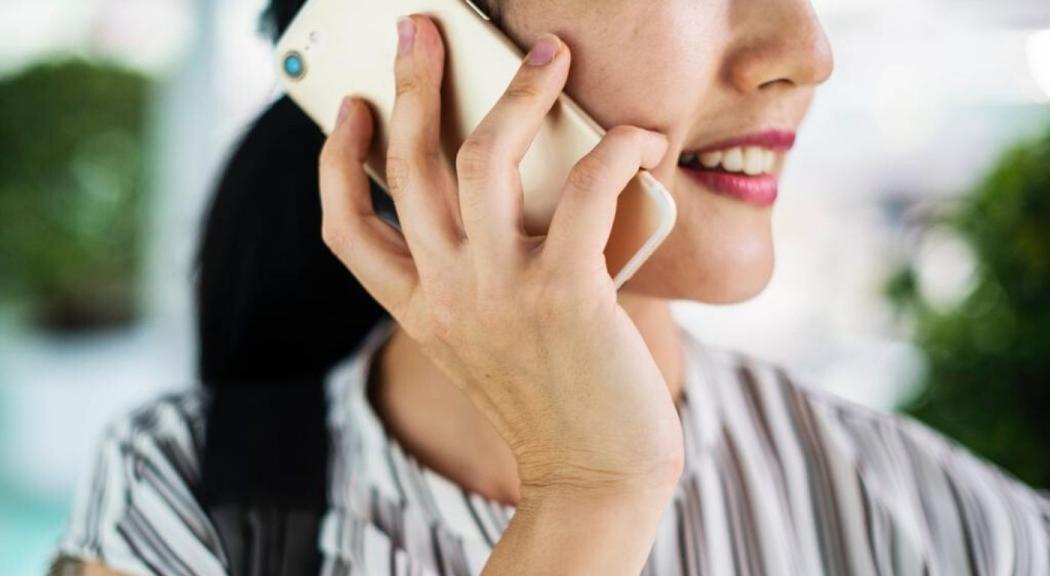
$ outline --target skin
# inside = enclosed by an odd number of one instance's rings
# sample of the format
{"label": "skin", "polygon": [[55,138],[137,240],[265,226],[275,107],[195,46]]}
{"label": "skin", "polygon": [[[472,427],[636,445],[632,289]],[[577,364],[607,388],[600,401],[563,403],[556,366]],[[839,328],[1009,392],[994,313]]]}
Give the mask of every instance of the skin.
{"label": "skin", "polygon": [[[680,153],[744,134],[766,129],[799,130],[817,87],[829,77],[833,66],[830,48],[810,5],[805,0],[696,2],[675,0],[641,3],[624,0],[603,1],[600,8],[583,1],[511,1],[501,4],[501,27],[522,46],[531,46],[544,31],[555,32],[571,49],[573,67],[565,90],[604,126],[634,125],[667,135],[668,153],[652,172],[670,189],[680,212],[672,235],[619,296],[619,300],[649,347],[675,401],[681,396],[681,345],[669,308],[669,300],[682,299],[713,303],[733,303],[747,300],[764,290],[773,271],[774,253],[771,230],[773,207],[756,207],[706,190],[676,167]],[[471,489],[504,503],[517,504],[521,497],[517,463],[510,448],[490,423],[436,366],[404,329],[397,330],[381,355],[375,404],[390,432],[428,466]],[[779,158],[776,174],[782,173],[786,158]],[[610,22],[633,22],[633,26],[610,26]]]}
{"label": "skin", "polygon": [[[639,573],[682,467],[681,427],[675,408],[682,389],[682,344],[668,306],[673,298],[724,304],[748,300],[765,289],[773,269],[772,208],[755,206],[708,191],[676,167],[682,152],[766,129],[798,130],[817,86],[833,71],[830,49],[808,0],[602,0],[507,0],[499,6],[503,29],[523,47],[535,46],[546,33],[556,34],[554,61],[542,66],[524,66],[513,87],[458,156],[459,177],[435,152],[444,54],[439,32],[425,17],[411,18],[411,39],[395,65],[400,95],[392,124],[389,181],[405,234],[401,236],[372,213],[363,166],[374,126],[367,105],[348,100],[321,160],[325,242],[399,323],[373,372],[374,403],[389,431],[427,466],[481,494],[519,506],[485,573]],[[564,87],[610,134],[569,180],[549,237],[528,239],[520,229],[520,197],[515,164],[553,98]],[[649,169],[671,190],[680,214],[672,235],[622,292],[616,293],[601,254],[614,212],[616,195],[639,168]]]}

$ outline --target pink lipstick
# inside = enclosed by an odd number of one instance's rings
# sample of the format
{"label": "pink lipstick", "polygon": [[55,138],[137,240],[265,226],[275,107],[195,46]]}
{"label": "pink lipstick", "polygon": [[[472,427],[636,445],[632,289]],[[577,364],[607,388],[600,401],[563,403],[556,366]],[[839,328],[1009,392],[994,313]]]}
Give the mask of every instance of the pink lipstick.
{"label": "pink lipstick", "polygon": [[687,175],[712,192],[758,206],[772,206],[778,197],[778,177],[775,172],[785,153],[793,147],[796,133],[787,131],[769,130],[701,146],[683,153],[679,160],[679,166]]}

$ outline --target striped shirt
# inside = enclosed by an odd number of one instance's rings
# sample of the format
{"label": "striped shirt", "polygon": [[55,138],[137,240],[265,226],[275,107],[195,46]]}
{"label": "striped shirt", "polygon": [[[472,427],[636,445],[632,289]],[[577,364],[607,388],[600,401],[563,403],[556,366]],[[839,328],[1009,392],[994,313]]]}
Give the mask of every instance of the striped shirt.
{"label": "striped shirt", "polygon": [[[642,575],[748,575],[752,574],[855,575],[1050,575],[1050,500],[914,421],[869,410],[797,383],[786,371],[741,354],[708,347],[682,329],[687,348],[685,386],[678,407],[683,427],[686,453],[685,470],[664,515]],[[364,390],[374,353],[390,334],[391,323],[382,323],[328,379],[329,423],[333,445],[328,504],[318,540],[325,575],[477,575],[514,514],[514,508],[480,497],[422,465],[387,435]],[[196,390],[158,400],[113,425],[103,440],[95,469],[82,485],[60,553],[99,562],[131,574],[225,574],[230,566],[214,524],[193,496],[199,473],[207,392]]]}

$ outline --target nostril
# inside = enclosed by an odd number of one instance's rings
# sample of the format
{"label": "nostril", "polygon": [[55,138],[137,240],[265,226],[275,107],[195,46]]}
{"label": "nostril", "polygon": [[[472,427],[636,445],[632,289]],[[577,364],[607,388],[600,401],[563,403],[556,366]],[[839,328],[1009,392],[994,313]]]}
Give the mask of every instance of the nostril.
{"label": "nostril", "polygon": [[771,80],[763,83],[758,86],[758,90],[767,90],[771,88],[782,84],[786,86],[786,87],[795,85],[795,82],[787,78],[781,78],[779,79]]}

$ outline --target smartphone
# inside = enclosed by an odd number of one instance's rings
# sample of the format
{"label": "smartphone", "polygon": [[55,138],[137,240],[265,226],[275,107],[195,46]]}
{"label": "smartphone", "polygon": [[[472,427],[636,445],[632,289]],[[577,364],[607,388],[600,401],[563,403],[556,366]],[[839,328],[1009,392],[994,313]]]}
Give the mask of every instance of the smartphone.
{"label": "smartphone", "polygon": [[[388,143],[387,127],[395,103],[395,81],[393,65],[397,51],[396,21],[405,14],[425,14],[433,19],[441,31],[446,47],[445,83],[443,87],[442,142],[448,159],[454,159],[460,146],[498,101],[521,66],[524,53],[469,0],[308,0],[279,41],[275,52],[278,74],[289,96],[328,134],[333,130],[342,99],[349,95],[365,98],[376,113],[373,147],[366,167],[370,176],[385,189],[385,160]],[[571,168],[598,144],[605,131],[564,93],[550,112],[520,167],[524,198],[525,228],[529,235],[545,235]],[[651,174],[642,170],[619,197],[615,222],[605,253],[608,269],[618,289],[623,286],[666,239],[676,222],[676,206],[667,189]]]}

